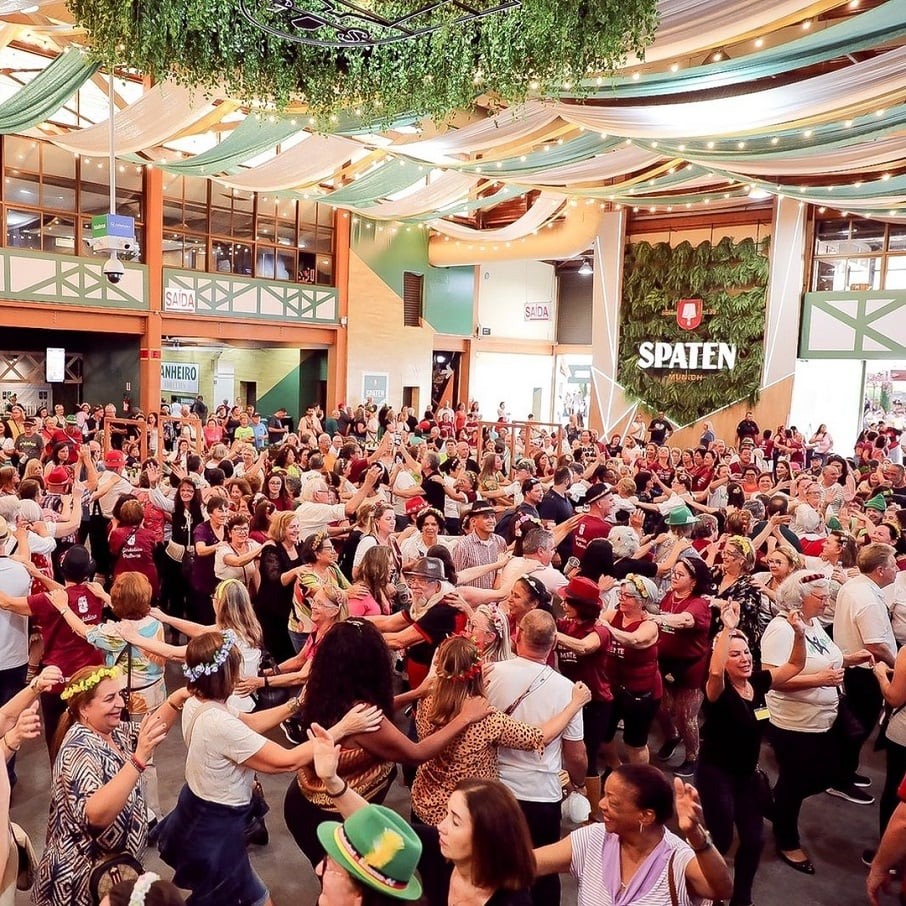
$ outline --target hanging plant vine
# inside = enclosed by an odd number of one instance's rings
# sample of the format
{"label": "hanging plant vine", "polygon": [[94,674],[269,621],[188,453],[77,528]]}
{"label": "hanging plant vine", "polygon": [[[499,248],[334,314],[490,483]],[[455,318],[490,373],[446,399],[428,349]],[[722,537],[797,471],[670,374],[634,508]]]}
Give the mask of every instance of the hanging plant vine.
{"label": "hanging plant vine", "polygon": [[[624,262],[618,379],[631,399],[639,401],[650,411],[663,410],[676,425],[690,424],[739,399],[756,400],[762,377],[769,240],[745,239],[736,244],[727,236],[714,245],[707,241],[694,248],[688,241],[672,247],[667,243],[650,244],[646,242],[628,245]],[[708,342],[735,344],[737,352],[735,368],[707,371],[643,368],[638,365],[640,343],[647,341],[671,343]],[[701,298],[705,314],[694,332],[679,328],[675,315],[678,299]]]}
{"label": "hanging plant vine", "polygon": [[437,0],[301,0],[181,0],[69,0],[74,17],[88,30],[92,52],[101,63],[131,66],[156,79],[172,78],[184,83],[218,87],[244,101],[267,101],[283,107],[293,100],[306,104],[320,127],[328,128],[338,114],[350,112],[386,124],[403,113],[441,119],[485,92],[505,103],[517,103],[530,95],[553,96],[591,73],[609,73],[631,52],[641,57],[654,36],[657,20],[657,0],[591,0],[570,4],[557,0],[478,0],[471,4]]}

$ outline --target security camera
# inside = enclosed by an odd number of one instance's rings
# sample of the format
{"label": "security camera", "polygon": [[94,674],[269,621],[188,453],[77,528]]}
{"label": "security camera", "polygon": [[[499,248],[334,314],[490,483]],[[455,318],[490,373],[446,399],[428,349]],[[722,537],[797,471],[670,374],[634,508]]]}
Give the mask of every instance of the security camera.
{"label": "security camera", "polygon": [[125,272],[125,269],[122,263],[118,258],[116,252],[111,252],[110,256],[103,266],[103,273],[109,282],[113,284],[118,284],[121,280]]}

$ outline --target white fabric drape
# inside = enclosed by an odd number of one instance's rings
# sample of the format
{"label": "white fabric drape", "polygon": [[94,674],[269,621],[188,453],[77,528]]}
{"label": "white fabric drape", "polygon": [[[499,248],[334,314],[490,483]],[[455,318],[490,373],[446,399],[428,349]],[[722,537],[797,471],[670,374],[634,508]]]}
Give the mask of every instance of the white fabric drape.
{"label": "white fabric drape", "polygon": [[718,161],[712,158],[700,158],[687,154],[686,159],[705,167],[716,167],[756,176],[781,174],[785,176],[806,175],[818,172],[843,172],[888,164],[906,157],[906,138],[898,137],[833,149],[822,150],[818,148],[799,157],[772,157],[768,156],[747,158],[743,155]]}
{"label": "white fabric drape", "polygon": [[369,218],[390,220],[422,216],[444,208],[468,197],[471,190],[479,184],[479,178],[471,175],[456,173],[446,173],[427,186],[398,200],[385,202],[363,209],[362,213]]}
{"label": "white fabric drape", "polygon": [[904,46],[844,69],[779,87],[751,92],[743,97],[728,97],[688,103],[610,107],[558,104],[557,108],[562,118],[573,123],[613,134],[644,138],[675,138],[743,134],[807,118],[816,118],[902,91],[906,54]]}
{"label": "white fabric drape", "polygon": [[299,188],[319,182],[333,174],[345,161],[357,162],[369,154],[369,150],[359,142],[340,136],[311,135],[260,166],[233,175],[216,177],[217,181],[234,188],[248,191],[269,192]]}
{"label": "white fabric drape", "polygon": [[474,124],[428,139],[397,145],[395,149],[403,155],[438,164],[454,160],[456,155],[486,151],[527,137],[553,123],[558,118],[555,107],[539,102],[531,102],[524,105],[512,108]]}
{"label": "white fabric drape", "polygon": [[[117,154],[136,153],[167,141],[207,115],[214,106],[207,91],[201,88],[192,89],[169,82],[162,82],[152,88],[133,104],[118,112],[114,119],[114,141]],[[52,139],[55,144],[72,152],[90,156],[109,155],[109,124],[106,120],[85,129]]]}
{"label": "white fabric drape", "polygon": [[547,169],[528,174],[523,177],[511,177],[509,181],[552,185],[556,184],[563,185],[570,183],[587,183],[620,177],[629,172],[646,168],[662,160],[662,155],[632,146],[623,146],[618,149],[601,155],[590,160]]}
{"label": "white fabric drape", "polygon": [[[760,3],[749,0],[660,0],[658,5],[660,20],[655,41],[645,52],[645,63],[677,59],[738,41],[740,35],[769,30],[775,24],[799,17],[803,19],[840,4],[839,0],[776,0],[769,3]],[[638,65],[640,61],[633,55],[628,58],[626,67]]]}
{"label": "white fabric drape", "polygon": [[502,228],[487,230],[479,230],[442,220],[431,221],[429,225],[439,233],[458,240],[511,241],[517,240],[534,232],[565,205],[566,199],[562,196],[542,192],[529,210],[514,222]]}

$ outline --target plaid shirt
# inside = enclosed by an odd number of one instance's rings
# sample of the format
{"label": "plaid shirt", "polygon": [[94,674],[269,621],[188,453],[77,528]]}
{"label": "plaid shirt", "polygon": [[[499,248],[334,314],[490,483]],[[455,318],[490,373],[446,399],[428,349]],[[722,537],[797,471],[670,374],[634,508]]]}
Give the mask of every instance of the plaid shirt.
{"label": "plaid shirt", "polygon": [[[472,532],[461,539],[453,551],[453,561],[457,572],[474,567],[489,564],[495,562],[507,548],[507,544],[503,537],[492,533],[487,541],[481,541],[476,533]],[[498,570],[492,570],[479,578],[463,584],[478,588],[493,589]]]}

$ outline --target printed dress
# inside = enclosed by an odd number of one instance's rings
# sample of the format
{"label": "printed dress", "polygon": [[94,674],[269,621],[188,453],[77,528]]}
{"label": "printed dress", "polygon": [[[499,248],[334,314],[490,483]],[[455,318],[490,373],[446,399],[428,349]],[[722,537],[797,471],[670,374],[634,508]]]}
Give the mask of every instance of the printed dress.
{"label": "printed dress", "polygon": [[87,883],[93,865],[108,853],[128,852],[139,860],[145,848],[147,827],[145,799],[141,781],[135,784],[124,807],[109,826],[97,835],[90,830],[85,812],[86,804],[92,795],[112,779],[122,769],[132,748],[130,737],[119,728],[113,732],[113,739],[121,752],[109,746],[87,726],[77,722],[66,735],[54,765],[46,845],[39,864],[32,896],[37,906],[92,906]]}

